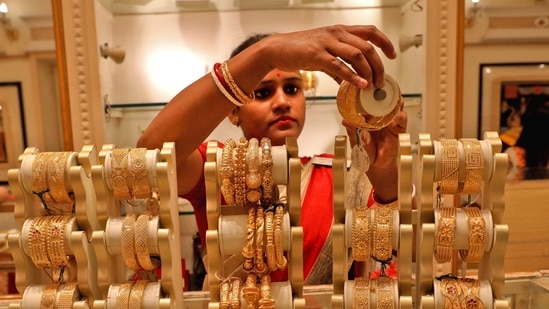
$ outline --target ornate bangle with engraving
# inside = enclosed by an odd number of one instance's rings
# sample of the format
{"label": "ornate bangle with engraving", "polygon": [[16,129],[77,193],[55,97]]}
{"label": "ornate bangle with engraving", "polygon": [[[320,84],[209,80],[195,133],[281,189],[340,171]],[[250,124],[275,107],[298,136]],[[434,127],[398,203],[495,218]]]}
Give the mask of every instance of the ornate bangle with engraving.
{"label": "ornate bangle with engraving", "polygon": [[222,309],[229,309],[231,305],[230,302],[230,284],[229,280],[225,279],[220,284],[220,295],[219,308]]}
{"label": "ornate bangle with engraving", "polygon": [[374,209],[374,223],[372,243],[373,243],[373,255],[374,259],[378,261],[383,262],[391,260],[392,256],[392,247],[393,225],[393,209],[389,208],[379,207]]}
{"label": "ornate bangle with engraving", "polygon": [[125,281],[120,284],[117,297],[116,300],[116,309],[127,309],[129,308],[129,304],[131,292],[134,282],[130,281]]}
{"label": "ornate bangle with engraving", "polygon": [[467,215],[469,248],[468,250],[460,250],[459,253],[462,260],[468,263],[478,263],[482,258],[484,254],[484,250],[486,241],[487,240],[486,223],[480,209],[471,205],[470,207],[465,207],[464,209]]}
{"label": "ornate bangle with engraving", "polygon": [[50,267],[53,265],[48,257],[46,245],[49,226],[49,220],[47,220],[47,216],[39,216],[32,219],[29,231],[29,254],[33,263],[36,267],[40,269]]}
{"label": "ornate bangle with engraving", "polygon": [[128,177],[127,173],[129,149],[112,149],[111,156],[111,178],[113,190],[113,194],[116,199],[123,200],[128,200],[133,199],[128,186]]}
{"label": "ornate bangle with engraving", "polygon": [[389,277],[382,276],[375,279],[376,287],[377,308],[392,309],[396,308],[396,304],[394,288],[394,280]]}
{"label": "ornate bangle with engraving", "polygon": [[41,298],[40,303],[40,309],[52,309],[56,308],[57,292],[58,286],[59,288],[59,283],[57,282],[51,282],[53,283],[48,283],[44,288]]}
{"label": "ornate bangle with engraving", "polygon": [[459,298],[462,294],[461,285],[457,282],[456,278],[450,277],[445,277],[441,279],[440,286],[440,290],[441,294],[445,297],[445,304],[444,309],[461,309]]}
{"label": "ornate bangle with engraving", "polygon": [[46,172],[49,191],[45,197],[49,196],[46,201],[60,205],[58,207],[64,211],[68,211],[72,212],[72,206],[74,205],[74,201],[67,190],[65,183],[65,177],[68,157],[74,152],[52,152],[47,163],[47,172]]}
{"label": "ornate bangle with engraving", "polygon": [[237,277],[238,278],[232,278],[231,280],[231,284],[230,289],[231,287],[230,296],[230,308],[233,309],[240,309],[241,305],[240,297],[240,293],[242,288],[242,281],[241,279]]}
{"label": "ornate bangle with engraving", "polygon": [[45,152],[36,154],[32,163],[32,193],[36,195],[39,199],[45,209],[48,210],[48,202],[52,202],[50,196],[45,193],[49,193],[49,188],[47,182],[47,168],[48,162],[52,154],[51,152]]}
{"label": "ornate bangle with engraving", "polygon": [[149,224],[150,218],[149,214],[143,213],[138,216],[135,222],[134,239],[135,247],[135,251],[139,264],[143,269],[148,270],[154,270],[155,266],[152,262],[150,256],[148,245],[149,245]]}
{"label": "ornate bangle with engraving", "polygon": [[253,206],[248,209],[247,226],[246,242],[242,250],[242,254],[245,259],[243,266],[244,270],[248,272],[253,270],[253,264],[254,266],[253,260],[255,256],[255,226],[256,208],[257,207]]}
{"label": "ornate bangle with engraving", "polygon": [[458,147],[458,141],[455,139],[440,139],[441,153],[441,178],[439,182],[439,194],[453,194],[457,193],[458,188],[459,184],[459,167],[460,161]]}
{"label": "ornate bangle with engraving", "polygon": [[465,155],[465,178],[462,193],[467,194],[475,194],[479,193],[482,189],[484,168],[484,158],[482,148],[480,142],[476,139],[466,139],[462,138],[460,141],[463,147]]}
{"label": "ornate bangle with engraving", "polygon": [[262,151],[262,174],[263,172],[262,180],[263,198],[268,204],[271,202],[273,190],[273,178],[272,174],[273,166],[273,161],[271,149],[271,141],[268,137],[263,137],[260,144]]}
{"label": "ornate bangle with engraving", "polygon": [[461,284],[461,286],[463,293],[463,297],[461,303],[461,308],[467,308],[482,309],[484,308],[484,304],[481,299],[479,294],[480,290],[480,281],[475,279],[469,278],[461,278],[457,281]]}
{"label": "ornate bangle with engraving", "polygon": [[267,264],[268,268],[272,271],[277,269],[276,257],[276,253],[274,241],[274,213],[271,211],[265,211],[265,230],[266,244],[265,249]]}
{"label": "ornate bangle with engraving", "polygon": [[259,155],[259,141],[255,138],[251,138],[248,142],[246,157],[247,167],[246,179],[247,193],[247,200],[252,203],[255,203],[261,199],[262,193],[260,187],[262,180],[260,172]]}
{"label": "ornate bangle with engraving", "polygon": [[265,274],[261,276],[260,291],[261,298],[259,301],[259,308],[275,308],[275,302],[273,298],[272,299],[271,286],[271,278],[269,274]]}
{"label": "ornate bangle with engraving", "polygon": [[235,188],[233,184],[233,178],[234,174],[233,165],[233,153],[236,146],[236,142],[232,139],[228,139],[225,144],[223,149],[220,173],[222,183],[221,186],[221,192],[225,201],[227,205],[235,205]]}
{"label": "ornate bangle with engraving", "polygon": [[240,206],[244,206],[246,203],[246,171],[245,160],[248,143],[247,138],[241,137],[239,141],[235,150],[234,163],[234,177],[235,193],[235,197],[236,205]]}
{"label": "ornate bangle with engraving", "polygon": [[371,282],[369,277],[358,277],[354,279],[353,294],[353,308],[370,308],[370,282]]}
{"label": "ornate bangle with engraving", "polygon": [[228,66],[228,62],[227,60],[222,63],[221,68],[222,74],[232,93],[242,105],[248,104],[254,100],[255,96],[253,92],[249,95],[245,94],[242,90],[237,84],[230,72]]}
{"label": "ornate bangle with engraving", "polygon": [[355,206],[352,210],[353,217],[352,222],[352,237],[351,235],[353,258],[357,261],[368,261],[371,257],[372,236],[371,225],[371,214],[370,209],[366,206]]}
{"label": "ornate bangle with engraving", "polygon": [[256,305],[260,297],[259,289],[256,285],[257,281],[257,275],[253,273],[248,273],[246,280],[242,289],[242,296],[246,301],[247,305],[248,303],[248,308],[256,308]]}
{"label": "ornate bangle with engraving", "polygon": [[133,179],[131,192],[132,192],[134,198],[142,199],[151,197],[152,193],[147,177],[147,171],[146,158],[147,148],[132,148],[129,153],[130,161],[130,174]]}
{"label": "ornate bangle with engraving", "polygon": [[284,254],[283,241],[283,235],[282,226],[284,214],[284,206],[278,205],[275,210],[274,223],[274,240],[275,248],[276,264],[278,269],[282,269],[286,268],[287,264],[287,260]]}
{"label": "ornate bangle with engraving", "polygon": [[264,244],[265,224],[263,207],[259,206],[256,211],[256,221],[255,228],[256,226],[255,235],[255,261],[254,259],[255,267],[254,269],[257,274],[263,274],[268,271],[267,266],[265,262],[265,256],[263,248]]}
{"label": "ornate bangle with engraving", "polygon": [[139,280],[135,282],[131,288],[130,293],[129,299],[128,306],[129,309],[136,308],[140,308],[144,307],[142,305],[144,294],[145,289],[149,281],[145,280]]}
{"label": "ornate bangle with engraving", "polygon": [[440,208],[439,211],[440,216],[437,225],[437,230],[435,236],[435,255],[436,261],[440,263],[449,262],[452,257],[453,248],[455,240],[456,218],[456,209],[453,207],[446,207],[444,208]]}
{"label": "ornate bangle with engraving", "polygon": [[48,216],[49,223],[48,226],[47,240],[46,244],[47,252],[49,256],[53,267],[58,267],[58,268],[70,266],[70,261],[68,256],[66,252],[65,243],[65,237],[69,221],[74,217],[71,216],[54,215],[56,216]]}
{"label": "ornate bangle with engraving", "polygon": [[136,213],[127,213],[122,222],[121,233],[121,245],[122,258],[126,266],[130,269],[134,271],[140,270],[140,266],[137,261],[135,251],[134,235],[135,231]]}
{"label": "ornate bangle with engraving", "polygon": [[77,297],[78,297],[77,282],[76,282],[70,281],[72,282],[64,282],[61,289],[56,309],[72,309]]}

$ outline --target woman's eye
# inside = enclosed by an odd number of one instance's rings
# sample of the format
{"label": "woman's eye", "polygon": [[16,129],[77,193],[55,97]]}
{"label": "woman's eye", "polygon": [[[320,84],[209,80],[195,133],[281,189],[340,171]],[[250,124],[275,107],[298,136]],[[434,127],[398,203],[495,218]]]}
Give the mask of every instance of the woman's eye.
{"label": "woman's eye", "polygon": [[260,99],[264,99],[270,96],[271,92],[268,88],[261,88],[263,89],[258,89],[254,91],[254,93],[255,97]]}
{"label": "woman's eye", "polygon": [[285,87],[285,92],[289,94],[296,94],[299,90],[299,88],[297,86],[293,85],[288,85],[286,86]]}

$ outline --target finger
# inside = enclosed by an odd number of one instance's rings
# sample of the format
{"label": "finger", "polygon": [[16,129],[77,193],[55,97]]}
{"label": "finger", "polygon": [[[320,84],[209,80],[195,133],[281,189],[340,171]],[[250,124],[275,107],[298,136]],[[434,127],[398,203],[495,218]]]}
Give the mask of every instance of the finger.
{"label": "finger", "polygon": [[348,30],[349,32],[358,36],[365,40],[369,41],[376,46],[390,59],[395,59],[397,56],[397,54],[394,46],[388,37],[374,25],[369,25],[367,26],[348,26]]}

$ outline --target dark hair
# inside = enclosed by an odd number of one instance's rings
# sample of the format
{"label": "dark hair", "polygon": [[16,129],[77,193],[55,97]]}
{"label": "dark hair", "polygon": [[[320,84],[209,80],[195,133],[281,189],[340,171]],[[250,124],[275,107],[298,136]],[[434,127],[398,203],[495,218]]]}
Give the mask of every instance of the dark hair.
{"label": "dark hair", "polygon": [[261,33],[259,34],[255,34],[250,36],[239,44],[235,49],[231,52],[230,57],[231,58],[235,56],[247,48],[261,40],[271,35],[273,33]]}

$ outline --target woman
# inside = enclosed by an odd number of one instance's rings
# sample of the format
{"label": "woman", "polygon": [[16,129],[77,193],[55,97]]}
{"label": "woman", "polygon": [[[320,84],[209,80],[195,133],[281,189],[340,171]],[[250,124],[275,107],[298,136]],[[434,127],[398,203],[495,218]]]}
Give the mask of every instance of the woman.
{"label": "woman", "polygon": [[[241,127],[246,139],[269,137],[273,146],[284,144],[286,137],[299,137],[305,121],[305,98],[299,70],[323,71],[339,83],[345,80],[360,88],[374,87],[381,88],[384,84],[384,66],[374,44],[390,59],[396,58],[395,48],[386,36],[374,26],[353,26],[337,25],[304,31],[252,37],[235,50],[226,67],[236,84],[243,93],[253,93],[254,98],[252,102],[235,107],[234,98],[228,97],[226,89],[218,87],[215,74],[204,76],[184,89],[172,99],[150,124],[138,141],[138,147],[161,148],[164,141],[175,141],[177,164],[178,193],[193,204],[202,242],[207,228],[204,176],[205,148],[204,140],[227,115],[232,123]],[[371,133],[363,142],[372,162],[367,173],[375,192],[376,202],[385,204],[396,200],[398,171],[397,163],[398,143],[398,134],[405,132],[406,116],[402,111],[388,127]],[[330,279],[316,276],[315,266],[323,263],[318,258],[331,252],[324,247],[329,235],[314,235],[319,229],[306,227],[303,223],[305,243],[311,240],[311,246],[316,248],[314,255],[304,248],[304,277],[307,284],[329,283]],[[331,209],[331,199],[323,200],[324,207],[319,208],[318,201],[309,204],[305,196],[302,207],[304,217],[311,213],[326,215],[329,226],[324,227],[329,231],[331,212],[318,209]],[[356,142],[355,129],[344,122],[349,133],[349,140],[353,146]],[[308,186],[316,182],[313,173]],[[329,191],[325,185],[322,191]]]}

